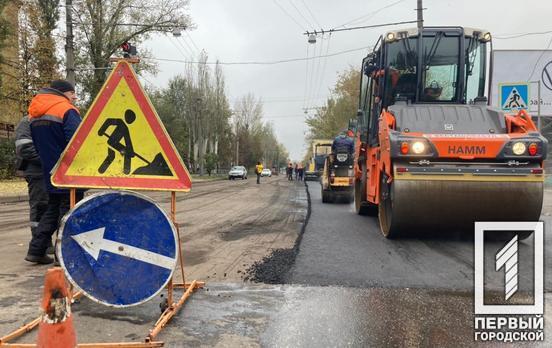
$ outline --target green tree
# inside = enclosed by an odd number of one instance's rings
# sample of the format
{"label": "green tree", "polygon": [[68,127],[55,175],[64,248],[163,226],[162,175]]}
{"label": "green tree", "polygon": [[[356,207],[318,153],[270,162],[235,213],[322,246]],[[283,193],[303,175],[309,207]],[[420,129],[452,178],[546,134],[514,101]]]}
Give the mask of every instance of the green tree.
{"label": "green tree", "polygon": [[205,155],[205,168],[209,176],[211,176],[211,172],[216,168],[218,160],[218,158],[217,154],[213,153],[209,153]]}
{"label": "green tree", "polygon": [[[2,54],[1,53],[3,50],[7,38],[10,33],[10,24],[4,17],[0,15],[0,64],[4,64],[5,60]],[[8,4],[9,0],[0,0],[0,14],[2,14],[7,4]],[[0,87],[2,84],[2,74],[0,74]]]}
{"label": "green tree", "polygon": [[333,138],[343,129],[347,127],[349,119],[355,118],[358,107],[360,76],[360,70],[350,67],[349,69],[340,74],[330,96],[323,107],[318,108],[314,116],[308,117],[306,121],[309,128],[308,139],[325,138]]}
{"label": "green tree", "polygon": [[15,152],[15,145],[13,140],[5,139],[0,139],[0,179],[5,179],[13,177],[15,170],[15,161],[16,157]]}
{"label": "green tree", "polygon": [[60,77],[59,68],[60,59],[56,55],[57,47],[53,33],[56,28],[59,17],[59,10],[60,0],[38,0],[30,5],[34,7],[32,14],[32,24],[36,37],[34,44],[33,51],[35,68],[37,73],[39,85],[45,85],[52,80]]}

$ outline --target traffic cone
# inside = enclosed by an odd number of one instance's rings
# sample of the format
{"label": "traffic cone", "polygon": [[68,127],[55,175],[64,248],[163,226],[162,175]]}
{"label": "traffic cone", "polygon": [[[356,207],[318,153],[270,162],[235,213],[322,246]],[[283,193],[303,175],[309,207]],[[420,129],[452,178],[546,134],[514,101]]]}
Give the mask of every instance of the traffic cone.
{"label": "traffic cone", "polygon": [[76,336],[73,324],[73,319],[71,313],[71,296],[66,284],[62,268],[56,267],[48,270],[45,277],[43,300],[42,299],[41,308],[42,314],[39,326],[37,345],[38,348],[73,348],[77,346],[76,340]]}

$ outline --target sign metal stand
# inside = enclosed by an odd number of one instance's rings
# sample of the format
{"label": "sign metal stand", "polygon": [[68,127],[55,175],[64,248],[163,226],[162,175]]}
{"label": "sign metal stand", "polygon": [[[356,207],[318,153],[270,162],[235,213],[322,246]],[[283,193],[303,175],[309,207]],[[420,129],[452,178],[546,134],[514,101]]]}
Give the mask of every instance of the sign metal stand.
{"label": "sign metal stand", "polygon": [[[167,299],[165,305],[165,309],[146,337],[143,342],[91,343],[79,344],[80,347],[162,347],[165,343],[154,340],[171,319],[175,316],[186,301],[196,289],[204,288],[205,282],[194,280],[191,282],[186,282],[179,224],[176,218],[176,191],[170,189],[171,195],[171,199],[170,218],[177,231],[178,254],[181,278],[181,282],[175,282],[173,274],[166,286],[167,294]],[[42,318],[37,318],[6,335],[0,338],[0,347],[21,347],[21,344],[11,344],[7,343],[33,330],[40,322]],[[69,189],[70,201],[70,208],[73,209],[77,203],[76,200],[76,187],[63,186]],[[139,59],[135,58],[127,59],[121,59],[113,58],[109,61],[116,62],[125,61],[128,63],[138,63]],[[174,296],[175,298],[174,289],[185,289],[182,295],[175,303]],[[76,299],[83,295],[83,291],[78,291],[71,296]],[[24,347],[31,347],[36,345],[32,345],[25,344]]]}

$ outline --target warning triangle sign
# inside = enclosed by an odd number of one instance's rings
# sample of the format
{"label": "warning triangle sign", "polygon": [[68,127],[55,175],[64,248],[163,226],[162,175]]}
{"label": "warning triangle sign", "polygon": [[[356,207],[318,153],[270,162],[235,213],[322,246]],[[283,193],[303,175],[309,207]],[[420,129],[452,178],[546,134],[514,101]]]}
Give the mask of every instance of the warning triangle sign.
{"label": "warning triangle sign", "polygon": [[506,110],[515,109],[525,109],[527,108],[527,104],[526,102],[516,87],[513,87],[502,105],[502,109]]}
{"label": "warning triangle sign", "polygon": [[191,187],[191,178],[153,106],[145,94],[131,66],[125,61],[120,61],[112,71],[54,169],[51,178],[53,185],[60,187],[83,188],[104,188],[176,191],[189,191]]}

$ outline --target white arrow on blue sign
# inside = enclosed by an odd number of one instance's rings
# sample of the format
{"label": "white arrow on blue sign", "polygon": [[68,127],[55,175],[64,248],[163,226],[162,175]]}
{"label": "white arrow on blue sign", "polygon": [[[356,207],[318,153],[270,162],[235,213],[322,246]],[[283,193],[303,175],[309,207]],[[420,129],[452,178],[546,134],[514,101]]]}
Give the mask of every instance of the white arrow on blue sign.
{"label": "white arrow on blue sign", "polygon": [[61,233],[58,245],[58,253],[61,265],[64,269],[69,280],[93,300],[109,306],[124,307],[141,304],[152,298],[164,288],[172,276],[177,260],[177,235],[173,224],[163,210],[152,199],[139,194],[127,191],[97,193],[81,201],[64,217],[60,229]]}

